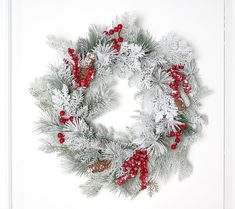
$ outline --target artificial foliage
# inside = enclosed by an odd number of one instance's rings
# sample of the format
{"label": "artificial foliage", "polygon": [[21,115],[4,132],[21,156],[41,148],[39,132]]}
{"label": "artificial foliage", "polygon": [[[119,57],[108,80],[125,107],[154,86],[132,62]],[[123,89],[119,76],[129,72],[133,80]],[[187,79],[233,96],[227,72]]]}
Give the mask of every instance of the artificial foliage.
{"label": "artificial foliage", "polygon": [[[41,78],[35,80],[31,87],[30,91],[43,113],[42,117],[37,122],[37,131],[43,135],[41,149],[48,153],[56,153],[62,160],[63,166],[68,170],[78,175],[85,175],[89,180],[81,187],[86,195],[94,196],[104,187],[113,192],[133,197],[137,196],[141,191],[147,189],[151,197],[158,189],[158,183],[167,180],[173,172],[178,174],[180,181],[192,173],[192,166],[187,157],[191,144],[199,138],[203,123],[207,122],[207,117],[199,113],[200,99],[206,91],[200,84],[197,76],[198,70],[195,60],[192,47],[177,35],[173,33],[168,34],[157,41],[147,32],[141,28],[133,15],[126,14],[117,19],[109,26],[103,26],[91,25],[87,38],[80,38],[75,42],[57,38],[53,36],[48,37],[48,44],[58,52],[59,62],[50,66],[50,72]],[[95,118],[102,116],[104,112],[111,111],[118,103],[118,96],[114,90],[115,76],[129,80],[129,84],[138,88],[137,98],[141,103],[142,110],[136,111],[135,124],[128,127],[125,132],[118,132],[114,129],[93,122]]]}

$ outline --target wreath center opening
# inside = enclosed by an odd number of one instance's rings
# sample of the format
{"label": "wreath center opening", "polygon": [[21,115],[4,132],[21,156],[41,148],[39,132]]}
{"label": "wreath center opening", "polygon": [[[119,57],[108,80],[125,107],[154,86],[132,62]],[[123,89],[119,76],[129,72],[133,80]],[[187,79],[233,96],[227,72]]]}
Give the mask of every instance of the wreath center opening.
{"label": "wreath center opening", "polygon": [[137,121],[131,116],[137,115],[135,113],[135,111],[141,109],[140,101],[137,99],[135,99],[135,96],[138,91],[138,89],[134,86],[130,87],[128,83],[128,79],[122,78],[115,76],[115,81],[116,83],[113,88],[115,92],[117,95],[117,106],[112,109],[112,110],[108,111],[101,116],[94,120],[95,123],[99,123],[103,125],[108,128],[111,127],[115,128],[115,130],[121,131],[125,131],[126,127],[130,126]]}

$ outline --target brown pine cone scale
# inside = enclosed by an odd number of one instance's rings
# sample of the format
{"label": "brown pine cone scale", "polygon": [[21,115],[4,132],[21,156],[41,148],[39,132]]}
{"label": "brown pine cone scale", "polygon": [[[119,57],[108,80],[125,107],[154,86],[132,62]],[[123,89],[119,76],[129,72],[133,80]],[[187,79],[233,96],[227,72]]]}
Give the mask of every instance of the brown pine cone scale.
{"label": "brown pine cone scale", "polygon": [[87,171],[90,172],[94,173],[101,172],[109,168],[110,168],[111,164],[111,161],[109,160],[101,160],[103,161],[99,161],[95,163],[90,165],[87,167]]}

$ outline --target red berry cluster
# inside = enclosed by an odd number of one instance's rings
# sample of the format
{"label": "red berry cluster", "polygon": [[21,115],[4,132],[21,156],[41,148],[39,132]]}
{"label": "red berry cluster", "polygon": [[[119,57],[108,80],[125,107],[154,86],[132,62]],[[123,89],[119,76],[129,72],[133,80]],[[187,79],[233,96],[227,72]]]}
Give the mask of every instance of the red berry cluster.
{"label": "red berry cluster", "polygon": [[[148,158],[147,152],[148,151],[139,149],[139,150],[136,151],[135,154],[126,161],[124,161],[122,166],[123,170],[125,173],[121,176],[115,179],[115,184],[119,186],[120,186],[126,183],[126,181],[132,178],[135,178],[138,173],[138,170],[140,170],[140,174],[139,177],[141,190],[142,190],[146,189],[147,185],[146,180],[148,172],[147,168],[147,164]],[[129,174],[128,172],[129,170]]]}
{"label": "red berry cluster", "polygon": [[62,145],[65,141],[65,139],[63,137],[65,136],[61,133],[58,133],[57,136],[59,139],[59,141]]}
{"label": "red berry cluster", "polygon": [[179,99],[180,98],[179,87],[182,82],[182,85],[183,89],[186,94],[189,94],[192,88],[188,86],[188,82],[186,78],[186,77],[179,71],[184,69],[184,66],[182,65],[174,65],[169,69],[165,71],[170,74],[173,79],[173,82],[171,82],[170,81],[169,86],[173,91],[171,95],[172,96],[176,99],[175,100]]}
{"label": "red berry cluster", "polygon": [[[66,112],[62,110],[61,112],[60,110],[60,118],[59,119],[60,123],[64,124],[65,123],[69,121],[73,122],[74,117],[72,116],[71,116],[68,118],[66,118],[64,117],[66,113],[64,113]],[[58,133],[57,136],[59,139],[59,141],[62,145],[65,141],[64,136],[62,133]]]}
{"label": "red berry cluster", "polygon": [[62,123],[65,123],[69,121],[69,119],[72,123],[73,121],[73,116],[71,116],[68,118],[62,117],[65,116],[65,111],[60,111],[60,116],[61,116],[59,120],[61,124]]}
{"label": "red berry cluster", "polygon": [[171,149],[174,150],[177,148],[177,144],[180,143],[180,136],[182,135],[182,131],[186,129],[186,124],[182,123],[184,124],[179,125],[179,129],[178,127],[179,130],[175,131],[177,132],[171,131],[170,130],[169,137],[176,137],[174,141],[175,143],[171,145]]}
{"label": "red berry cluster", "polygon": [[79,62],[78,63],[79,59],[78,56],[74,53],[74,49],[68,48],[68,53],[70,56],[72,60],[73,77],[74,85],[77,87],[83,87],[87,88],[91,79],[92,79],[94,73],[94,69],[92,65],[90,66],[89,67],[84,78],[80,79],[80,75]]}
{"label": "red berry cluster", "polygon": [[113,44],[113,48],[115,51],[119,51],[120,47],[120,44],[119,43],[123,42],[123,37],[120,36],[120,34],[122,30],[123,26],[122,24],[118,24],[117,26],[112,29],[108,30],[109,31],[105,31],[103,32],[107,35],[114,36],[116,32],[118,35],[119,36],[115,38],[115,37],[111,39],[111,41]]}

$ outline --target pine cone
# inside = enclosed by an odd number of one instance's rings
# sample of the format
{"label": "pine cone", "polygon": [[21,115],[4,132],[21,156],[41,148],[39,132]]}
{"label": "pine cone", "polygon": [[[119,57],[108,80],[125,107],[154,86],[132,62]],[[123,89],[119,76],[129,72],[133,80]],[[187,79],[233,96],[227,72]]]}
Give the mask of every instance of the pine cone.
{"label": "pine cone", "polygon": [[175,105],[179,108],[177,109],[181,111],[185,109],[185,105],[182,99],[180,98],[176,100],[175,101]]}
{"label": "pine cone", "polygon": [[93,65],[96,60],[96,54],[94,53],[88,53],[85,58],[85,60],[83,64],[80,69],[80,73],[79,78],[81,80],[85,78],[88,72],[89,68],[93,68]]}
{"label": "pine cone", "polygon": [[88,68],[81,68],[80,71],[79,79],[81,80],[84,79],[87,74],[88,70]]}
{"label": "pine cone", "polygon": [[96,60],[96,54],[94,53],[88,53],[85,58],[84,68],[87,68],[94,64],[94,63]]}
{"label": "pine cone", "polygon": [[109,168],[110,168],[111,164],[111,161],[109,160],[101,160],[103,161],[99,161],[95,163],[88,166],[87,169],[88,172],[96,173],[97,172],[101,172]]}

